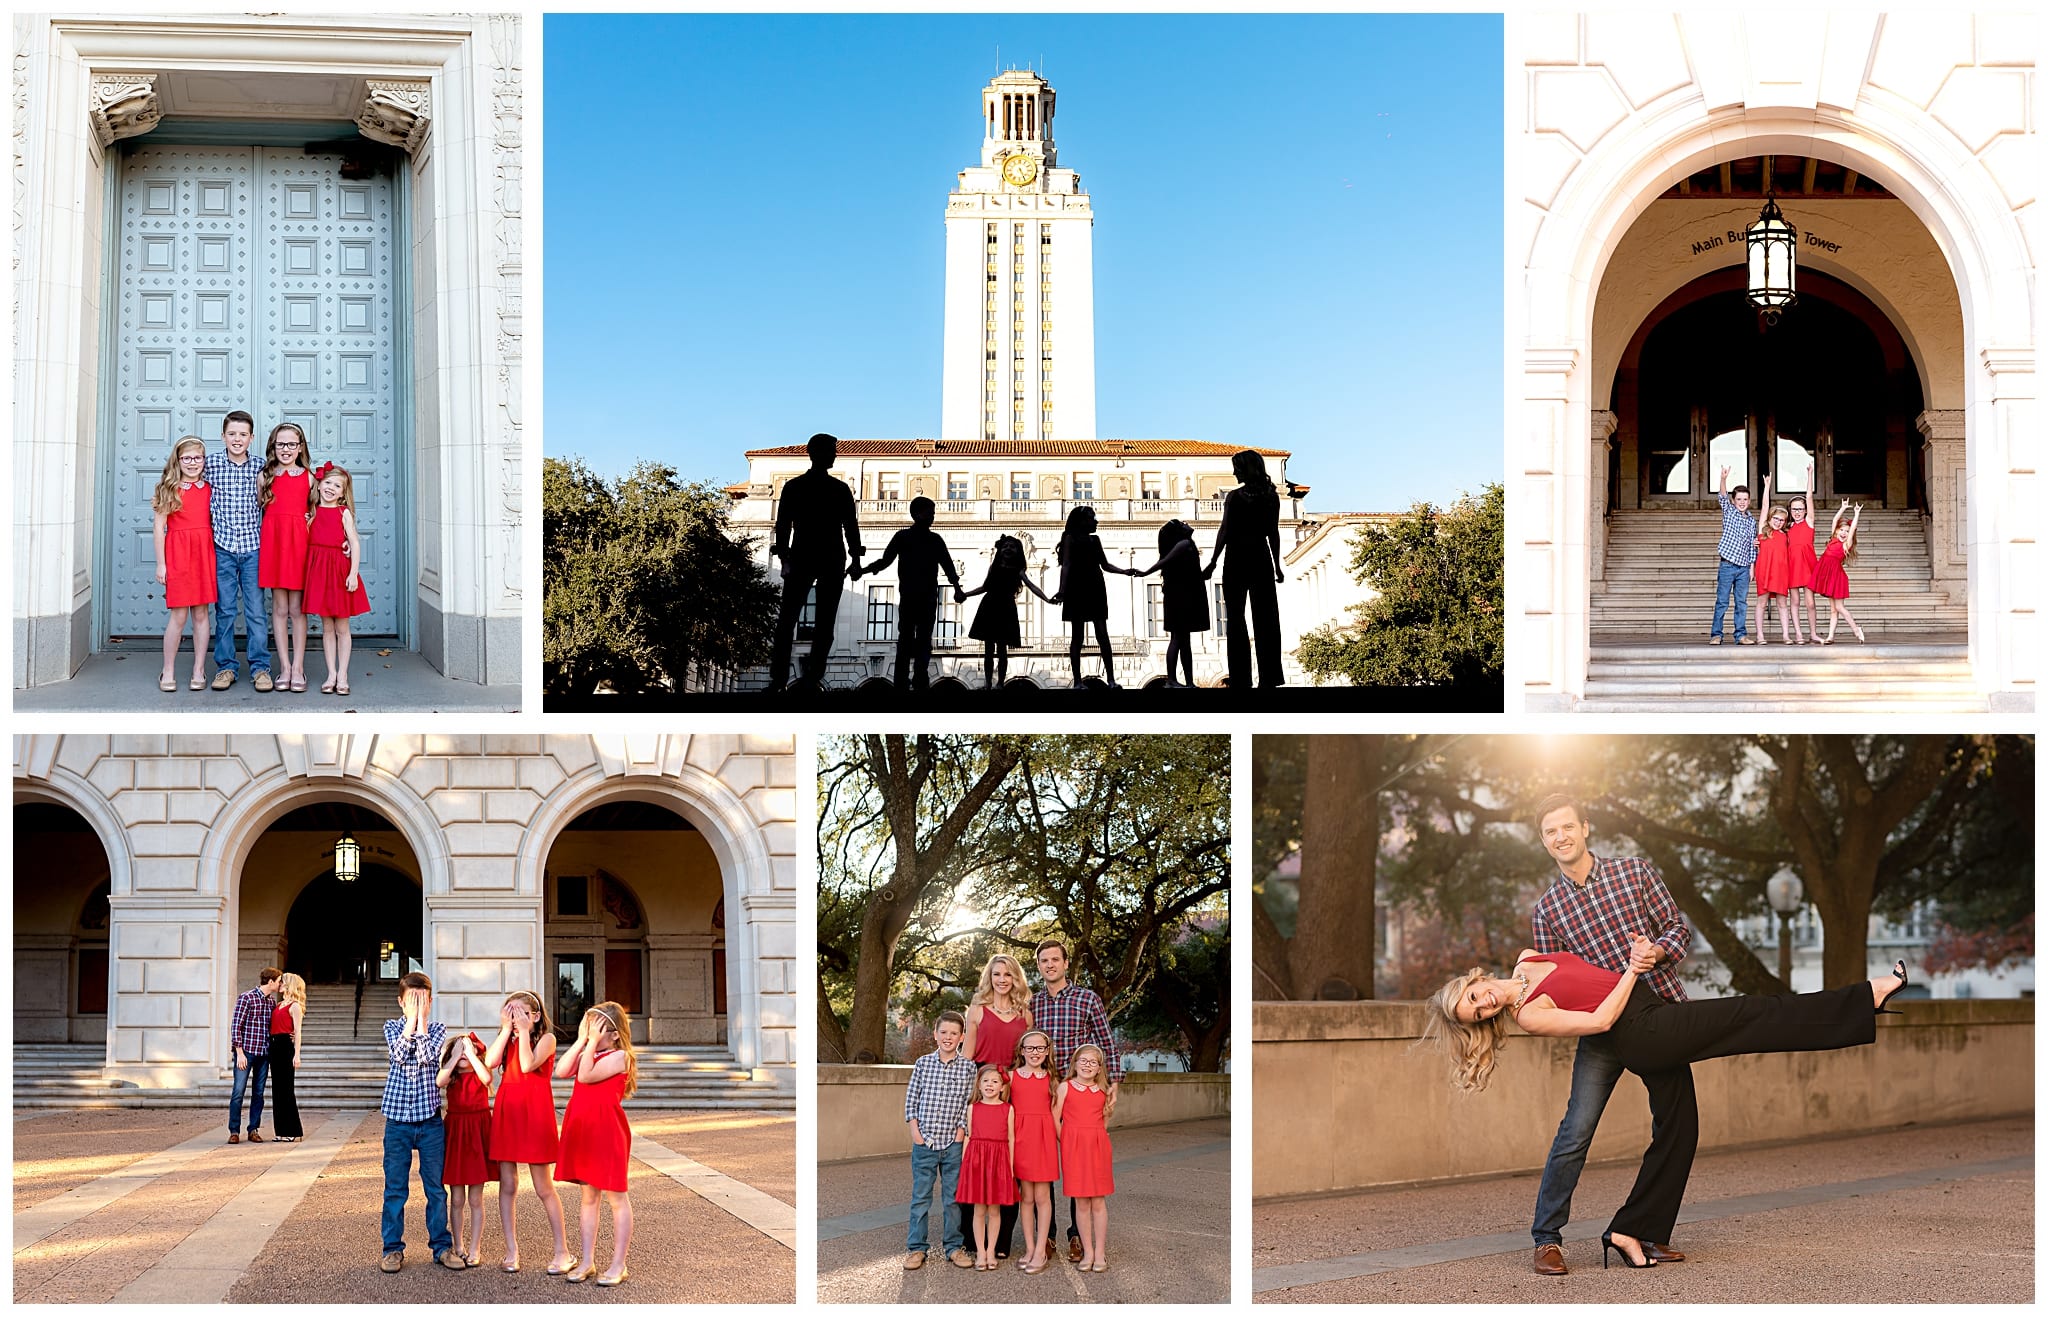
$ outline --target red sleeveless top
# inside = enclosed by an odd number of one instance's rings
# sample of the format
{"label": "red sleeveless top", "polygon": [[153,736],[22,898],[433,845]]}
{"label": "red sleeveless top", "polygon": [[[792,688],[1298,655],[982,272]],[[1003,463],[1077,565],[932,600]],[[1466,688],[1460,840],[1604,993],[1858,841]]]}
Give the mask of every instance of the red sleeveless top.
{"label": "red sleeveless top", "polygon": [[1592,1012],[1602,1004],[1621,976],[1570,953],[1553,953],[1524,957],[1522,963],[1541,961],[1552,964],[1555,968],[1532,990],[1531,999],[1537,996],[1548,997],[1558,1009],[1581,1012]]}
{"label": "red sleeveless top", "polygon": [[1023,1011],[1008,1021],[1001,1020],[990,1005],[984,1005],[977,1029],[973,1060],[977,1065],[992,1064],[999,1066],[1006,1074],[1015,1067],[1018,1043],[1023,1034],[1031,1030]]}

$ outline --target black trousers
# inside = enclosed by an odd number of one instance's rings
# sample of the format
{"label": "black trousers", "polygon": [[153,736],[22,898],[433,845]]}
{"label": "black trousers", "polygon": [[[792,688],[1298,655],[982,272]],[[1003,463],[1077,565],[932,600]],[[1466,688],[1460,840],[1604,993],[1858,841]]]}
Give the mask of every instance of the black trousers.
{"label": "black trousers", "polygon": [[270,1073],[273,1090],[273,1137],[303,1138],[303,1129],[295,1095],[295,1077],[296,1059],[292,1036],[288,1034],[272,1034],[270,1041]]}
{"label": "black trousers", "polygon": [[1610,1231],[1661,1243],[1671,1238],[1698,1143],[1698,1108],[1692,1085],[1679,1080],[1691,1063],[1727,1056],[1840,1049],[1874,1042],[1877,1028],[1869,984],[1860,983],[1816,993],[1723,998],[1671,1003],[1639,983],[1608,1036],[1624,1064],[1650,1087],[1653,1113],[1652,1141],[1630,1194],[1610,1223]]}
{"label": "black trousers", "polygon": [[[1277,585],[1270,571],[1255,572],[1244,576],[1234,576],[1226,570],[1223,583],[1226,620],[1226,650],[1230,687],[1241,690],[1253,686],[1252,664],[1253,644],[1252,632],[1256,632],[1259,687],[1270,687],[1285,684],[1282,670]],[[1247,630],[1247,610],[1251,627]]]}
{"label": "black trousers", "polygon": [[[999,1205],[999,1220],[993,1248],[994,1253],[1006,1257],[1010,1255],[1019,1211],[1017,1204]],[[959,1222],[963,1237],[967,1241],[971,1252],[974,1244],[973,1221],[974,1204],[958,1203]]]}
{"label": "black trousers", "polygon": [[822,682],[834,635],[837,611],[845,583],[846,561],[843,557],[821,561],[784,559],[790,573],[783,579],[770,667],[771,686],[781,687],[788,679],[796,630],[806,598],[815,586],[816,598],[813,633],[803,676],[813,682]]}

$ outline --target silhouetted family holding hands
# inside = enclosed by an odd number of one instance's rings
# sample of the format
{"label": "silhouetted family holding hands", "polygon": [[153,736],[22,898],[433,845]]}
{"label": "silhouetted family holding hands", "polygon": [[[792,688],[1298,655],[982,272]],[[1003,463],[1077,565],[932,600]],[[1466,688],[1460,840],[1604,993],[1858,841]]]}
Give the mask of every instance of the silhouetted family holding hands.
{"label": "silhouetted family holding hands", "polygon": [[1069,630],[1069,660],[1074,686],[1082,686],[1082,651],[1091,626],[1108,688],[1119,689],[1109,635],[1107,575],[1161,576],[1162,627],[1167,634],[1167,687],[1194,686],[1192,637],[1213,625],[1205,582],[1222,566],[1229,679],[1233,689],[1251,688],[1255,633],[1258,687],[1283,685],[1277,585],[1284,580],[1278,493],[1258,452],[1245,449],[1232,459],[1239,486],[1225,495],[1214,552],[1204,568],[1191,526],[1171,519],[1159,529],[1157,561],[1143,569],[1111,564],[1099,536],[1097,511],[1085,502],[1070,509],[1056,552],[1061,579],[1050,596],[1029,575],[1022,540],[1001,534],[982,584],[963,588],[944,538],[932,529],[937,506],[929,496],[909,500],[910,525],[895,532],[880,559],[864,567],[857,505],[851,487],[830,473],[837,456],[837,438],[820,432],[807,441],[811,469],[784,484],[777,511],[772,553],[781,566],[781,597],[770,669],[770,693],[787,689],[797,629],[807,598],[813,598],[812,632],[801,684],[813,689],[823,686],[843,584],[896,566],[899,582],[894,681],[900,691],[926,691],[940,599],[938,578],[943,574],[958,602],[980,595],[968,637],[982,641],[984,683],[992,690],[1007,682],[1009,651],[1021,643],[1020,601],[1025,590],[1059,607]]}

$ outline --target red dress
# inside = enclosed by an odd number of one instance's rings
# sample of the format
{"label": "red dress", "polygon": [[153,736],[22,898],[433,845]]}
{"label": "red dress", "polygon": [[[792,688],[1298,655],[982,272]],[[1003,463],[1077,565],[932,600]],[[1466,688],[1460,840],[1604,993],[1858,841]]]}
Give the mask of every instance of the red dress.
{"label": "red dress", "polygon": [[1754,578],[1757,592],[1761,595],[1783,595],[1788,592],[1790,573],[1789,542],[1784,532],[1772,532],[1761,541],[1754,569]]}
{"label": "red dress", "polygon": [[216,555],[210,519],[210,486],[201,482],[179,488],[180,508],[166,517],[164,560],[166,570],[165,595],[167,608],[182,608],[216,603],[217,597]]}
{"label": "red dress", "polygon": [[351,593],[343,588],[352,563],[347,551],[347,539],[340,507],[316,508],[309,532],[305,585],[304,611],[311,615],[321,617],[350,617],[367,612],[369,607],[362,577],[358,571],[356,587]]}
{"label": "red dress", "polygon": [[1787,529],[1788,586],[1792,589],[1810,588],[1815,565],[1813,524],[1809,521],[1791,522]]}
{"label": "red dress", "polygon": [[[490,1090],[458,1051],[458,1062],[447,1088],[447,1111],[444,1120],[445,1145],[443,1183],[449,1186],[483,1185],[497,1178],[487,1154],[491,1127]],[[468,1037],[480,1058],[486,1045],[472,1032]]]}
{"label": "red dress", "polygon": [[1011,1079],[1015,1127],[1014,1171],[1016,1180],[1049,1184],[1059,1178],[1059,1158],[1058,1137],[1051,1115],[1051,1097],[1054,1081],[1050,1074],[1032,1078],[1014,1074]]}
{"label": "red dress", "polygon": [[1811,588],[1818,594],[1833,599],[1846,599],[1850,593],[1849,582],[1844,569],[1845,550],[1840,539],[1831,539],[1814,569]]}
{"label": "red dress", "polygon": [[557,1180],[584,1184],[604,1190],[626,1192],[631,1136],[630,1124],[622,1105],[627,1072],[621,1070],[617,1075],[594,1083],[575,1082],[561,1126],[560,1153],[554,1174]]}
{"label": "red dress", "polygon": [[1009,1103],[989,1103],[977,1100],[969,1106],[969,1136],[961,1161],[955,1202],[963,1204],[1011,1205],[1016,1203],[1016,1178],[1011,1167],[1009,1118],[1012,1108]]}
{"label": "red dress", "polygon": [[310,472],[301,471],[297,475],[281,472],[274,477],[271,484],[272,500],[263,512],[258,555],[259,587],[301,591],[304,587],[309,533],[305,516],[311,479]]}
{"label": "red dress", "polygon": [[1103,1111],[1107,1096],[1105,1089],[1088,1090],[1069,1083],[1061,1112],[1061,1159],[1064,1172],[1062,1191],[1070,1198],[1102,1197],[1114,1193],[1112,1148],[1104,1123]]}
{"label": "red dress", "polygon": [[1023,1034],[1030,1030],[1025,1012],[1019,1012],[1012,1020],[1004,1021],[998,1017],[992,1007],[984,1004],[976,1033],[975,1049],[972,1058],[976,1065],[991,1064],[998,1066],[1007,1074],[1016,1066],[1017,1045]]}
{"label": "red dress", "polygon": [[509,1039],[494,1106],[488,1144],[490,1161],[524,1164],[555,1163],[560,1152],[550,1076],[551,1064],[544,1064],[532,1072],[522,1072],[519,1061],[517,1037]]}

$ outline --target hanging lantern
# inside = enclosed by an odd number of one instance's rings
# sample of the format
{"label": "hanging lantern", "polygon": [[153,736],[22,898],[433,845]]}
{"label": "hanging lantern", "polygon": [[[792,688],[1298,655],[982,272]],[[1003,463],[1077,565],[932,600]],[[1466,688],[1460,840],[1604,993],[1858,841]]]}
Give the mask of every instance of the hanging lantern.
{"label": "hanging lantern", "polygon": [[1768,199],[1756,222],[1747,228],[1748,268],[1748,297],[1767,327],[1775,324],[1784,310],[1796,304],[1795,277],[1795,250],[1798,233],[1785,219],[1772,197]]}
{"label": "hanging lantern", "polygon": [[355,881],[360,876],[360,844],[351,836],[345,832],[336,842],[334,848],[334,873],[338,880],[345,882]]}

